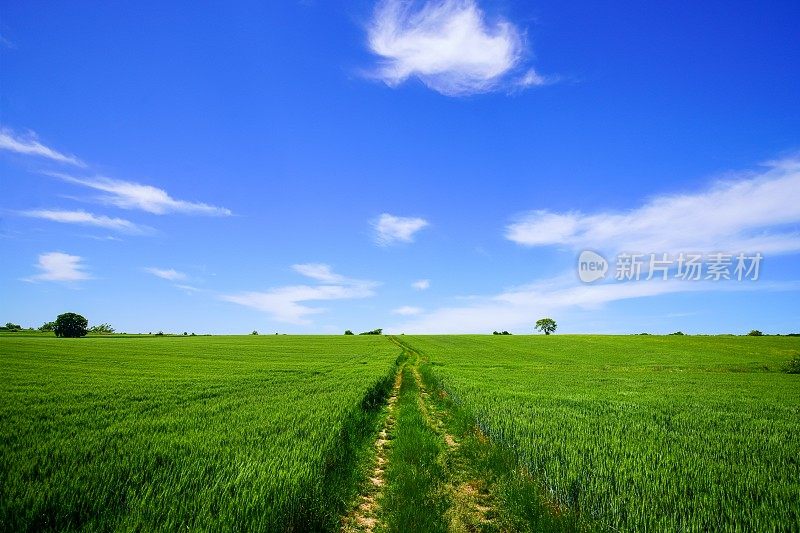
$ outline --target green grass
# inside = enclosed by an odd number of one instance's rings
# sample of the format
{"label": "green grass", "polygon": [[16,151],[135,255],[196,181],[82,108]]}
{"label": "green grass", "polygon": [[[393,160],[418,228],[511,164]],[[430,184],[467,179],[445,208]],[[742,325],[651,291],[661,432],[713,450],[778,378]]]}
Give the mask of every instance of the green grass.
{"label": "green grass", "polygon": [[375,413],[391,385],[398,349],[383,337],[154,337],[61,339],[24,335],[0,337],[0,531],[79,530],[89,531],[206,529],[231,531],[336,529],[339,514],[357,486],[359,452],[373,440]]}
{"label": "green grass", "polygon": [[[786,373],[788,363],[800,355],[800,337],[526,336],[405,336],[398,338],[415,360],[406,363],[379,513],[382,522],[392,531],[439,531],[454,526],[450,518],[464,504],[453,493],[466,484],[485,489],[493,519],[475,523],[475,530],[528,530],[712,531],[791,530],[800,527],[800,375]],[[402,352],[384,336],[240,336],[236,337],[100,336],[72,340],[24,333],[0,335],[0,531],[61,530],[249,530],[280,531],[335,530],[363,484],[383,406]],[[427,389],[440,386],[448,396],[431,395],[425,408],[413,372],[418,354],[430,362],[419,367]],[[446,426],[436,429],[426,416],[431,406]],[[458,437],[458,449],[447,449],[441,431]]]}
{"label": "green grass", "polygon": [[778,530],[796,528],[800,522],[800,378],[782,372],[783,365],[800,351],[800,340],[793,338],[755,337],[560,336],[514,337],[458,336],[403,337],[405,342],[431,360],[431,373],[493,442],[510,450],[555,503],[578,515],[585,528],[629,531],[658,530]]}
{"label": "green grass", "polygon": [[440,460],[444,447],[440,437],[429,426],[421,410],[419,391],[411,366],[413,361],[403,368],[403,377],[397,404],[396,422],[392,432],[391,448],[388,457],[388,466],[386,470],[386,489],[380,503],[381,508],[380,517],[387,530],[393,532],[447,532],[447,523],[444,516],[448,504],[442,489],[444,470]]}
{"label": "green grass", "polygon": [[[454,402],[442,389],[430,363],[423,363],[419,370],[427,389],[432,391],[428,398],[444,424],[444,431],[453,436],[457,446],[446,456],[446,469],[449,483],[453,489],[451,499],[451,530],[481,531],[486,533],[514,531],[563,532],[577,531],[580,527],[576,515],[564,509],[555,508],[536,479],[521,470],[516,454],[509,447],[499,446],[487,439],[476,427],[473,413],[467,408]],[[485,507],[484,513],[476,512],[476,503]]]}

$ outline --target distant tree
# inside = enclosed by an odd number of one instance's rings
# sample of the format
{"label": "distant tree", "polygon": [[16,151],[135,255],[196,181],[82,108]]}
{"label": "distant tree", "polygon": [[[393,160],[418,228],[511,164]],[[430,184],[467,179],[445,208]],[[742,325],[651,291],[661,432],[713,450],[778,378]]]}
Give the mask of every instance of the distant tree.
{"label": "distant tree", "polygon": [[761,336],[765,335],[759,330],[754,330],[756,329],[752,330],[746,335],[749,336]]}
{"label": "distant tree", "polygon": [[350,330],[349,329],[344,332],[344,335],[354,335],[354,333]]}
{"label": "distant tree", "polygon": [[82,337],[86,335],[88,331],[88,320],[79,314],[68,312],[70,313],[63,313],[56,318],[53,331],[57,337],[73,338]]}
{"label": "distant tree", "polygon": [[499,335],[501,334],[497,331],[493,331],[492,334],[493,335]]}
{"label": "distant tree", "polygon": [[163,331],[159,331],[154,335],[157,336],[164,336],[164,332]]}
{"label": "distant tree", "polygon": [[257,331],[258,330],[252,330],[254,331],[250,334],[253,335],[257,335],[255,336],[259,335]]}
{"label": "distant tree", "polygon": [[5,324],[5,326],[1,329],[8,331],[19,331],[23,329],[20,325],[11,323],[10,322]]}
{"label": "distant tree", "polygon": [[382,335],[382,328],[378,328],[373,330],[360,333],[359,335]]}
{"label": "distant tree", "polygon": [[110,334],[115,332],[114,328],[110,324],[105,323],[94,326],[88,329],[89,333],[102,334]]}
{"label": "distant tree", "polygon": [[184,331],[183,334],[183,336],[188,336],[188,332]]}
{"label": "distant tree", "polygon": [[675,336],[684,336],[685,334],[681,331],[677,331],[673,333],[668,334],[670,335]]}
{"label": "distant tree", "polygon": [[501,333],[501,335],[511,335],[511,333],[505,330],[504,329]]}
{"label": "distant tree", "polygon": [[55,322],[47,322],[38,328],[40,332],[50,332],[54,331],[55,327]]}
{"label": "distant tree", "polygon": [[536,321],[535,329],[542,332],[546,335],[550,335],[551,333],[555,332],[557,328],[557,324],[553,319],[549,318],[543,318]]}

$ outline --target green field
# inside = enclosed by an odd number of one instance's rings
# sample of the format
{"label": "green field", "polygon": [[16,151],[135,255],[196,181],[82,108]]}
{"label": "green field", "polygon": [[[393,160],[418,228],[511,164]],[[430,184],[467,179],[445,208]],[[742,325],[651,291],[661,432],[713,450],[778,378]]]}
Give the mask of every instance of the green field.
{"label": "green field", "polygon": [[[10,531],[43,530],[337,530],[362,497],[372,502],[363,516],[351,517],[352,529],[402,531],[440,530],[474,531],[565,529],[622,531],[795,530],[800,527],[800,375],[783,374],[781,366],[800,352],[800,339],[784,337],[539,336],[275,336],[187,337],[124,336],[59,339],[45,336],[0,334],[0,529]],[[377,459],[372,445],[385,421],[391,420],[386,457]],[[384,407],[399,369],[396,407]],[[372,468],[382,479],[367,491]]]}
{"label": "green field", "polygon": [[0,530],[81,529],[90,531],[208,529],[225,530],[332,529],[350,496],[357,455],[374,430],[369,399],[380,401],[391,381],[398,349],[381,337],[129,337],[69,339],[3,335],[0,340]]}
{"label": "green field", "polygon": [[781,373],[781,366],[800,351],[800,338],[755,337],[589,336],[545,337],[440,336],[403,338],[431,360],[432,372],[447,392],[472,413],[480,428],[497,443],[512,448],[523,466],[542,483],[554,501],[574,511],[594,529],[638,531],[798,529],[800,519],[800,376]]}

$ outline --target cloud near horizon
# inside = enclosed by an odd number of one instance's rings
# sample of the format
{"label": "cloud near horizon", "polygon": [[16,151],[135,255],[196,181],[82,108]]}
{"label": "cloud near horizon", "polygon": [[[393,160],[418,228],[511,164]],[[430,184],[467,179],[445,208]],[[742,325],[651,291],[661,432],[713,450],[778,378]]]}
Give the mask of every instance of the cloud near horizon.
{"label": "cloud near horizon", "polygon": [[255,309],[266,313],[276,321],[294,324],[310,324],[309,316],[325,312],[325,308],[308,306],[304,302],[365,298],[373,296],[378,283],[372,281],[353,279],[334,273],[329,265],[318,263],[292,265],[293,270],[306,277],[319,282],[319,285],[293,285],[274,288],[261,292],[255,291],[221,295],[220,299]]}
{"label": "cloud near horizon", "polygon": [[371,51],[382,59],[373,75],[393,88],[414,76],[430,88],[446,96],[459,96],[487,92],[509,85],[524,87],[546,84],[547,80],[530,69],[515,81],[509,80],[510,76],[518,71],[525,57],[524,33],[509,21],[497,17],[491,22],[475,0],[427,0],[422,5],[404,0],[384,0],[378,3],[368,30],[368,44]]}
{"label": "cloud near horizon", "polygon": [[710,253],[717,251],[738,252],[787,253],[800,251],[800,156],[766,163],[760,171],[735,174],[700,192],[657,196],[639,206],[623,212],[601,212],[597,213],[533,211],[523,215],[506,227],[505,238],[523,246],[567,246],[574,249],[597,249],[611,252],[668,253],[703,251]]}
{"label": "cloud near horizon", "polygon": [[40,253],[36,266],[40,272],[32,277],[24,279],[27,281],[42,281],[65,282],[74,282],[92,279],[93,278],[86,272],[82,257],[59,252]]}
{"label": "cloud near horizon", "polygon": [[385,213],[372,223],[375,234],[375,239],[376,243],[382,246],[386,246],[401,242],[408,243],[413,242],[415,233],[428,226],[429,222],[423,218],[415,217],[400,217]]}
{"label": "cloud near horizon", "polygon": [[571,309],[594,310],[612,302],[670,294],[716,290],[736,291],[759,290],[799,290],[800,286],[796,283],[732,283],[723,285],[710,281],[691,282],[676,280],[663,281],[656,278],[648,281],[607,283],[591,285],[577,283],[573,271],[561,276],[509,289],[494,295],[470,297],[464,305],[441,307],[430,312],[420,314],[407,322],[391,325],[385,329],[390,333],[432,334],[451,333],[487,333],[493,330],[511,330],[525,327],[531,331],[535,318],[545,316],[557,316]]}
{"label": "cloud near horizon", "polygon": [[30,155],[44,158],[56,162],[75,166],[85,168],[86,164],[76,157],[55,150],[40,143],[36,134],[31,132],[24,136],[17,134],[9,128],[4,127],[0,127],[0,149],[26,155]]}

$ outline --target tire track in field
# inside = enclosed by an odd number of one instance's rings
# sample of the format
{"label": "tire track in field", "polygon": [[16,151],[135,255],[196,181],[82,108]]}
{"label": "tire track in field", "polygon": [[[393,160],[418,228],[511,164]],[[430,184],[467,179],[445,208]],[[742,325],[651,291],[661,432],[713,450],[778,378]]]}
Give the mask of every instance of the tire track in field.
{"label": "tire track in field", "polygon": [[496,446],[479,428],[470,414],[452,402],[447,393],[433,382],[429,386],[423,376],[431,378],[427,373],[429,361],[418,351],[396,337],[388,337],[408,355],[406,365],[417,391],[417,408],[423,424],[444,441],[436,461],[444,467],[444,475],[433,497],[446,499],[446,509],[441,512],[443,530],[450,532],[492,532],[526,530],[541,531],[581,531],[577,516],[551,499],[526,469],[520,466],[507,449]]}
{"label": "tire track in field", "polygon": [[388,459],[388,454],[391,438],[391,431],[395,424],[395,407],[397,402],[402,381],[404,364],[398,368],[390,396],[387,402],[387,414],[383,425],[374,443],[375,455],[375,461],[369,477],[369,484],[359,498],[357,507],[343,518],[341,532],[373,532],[379,524],[378,518],[379,502],[385,483],[385,471]]}
{"label": "tire track in field", "polygon": [[446,445],[446,455],[443,459],[447,466],[450,478],[446,487],[451,504],[451,508],[448,514],[450,531],[457,532],[481,530],[492,525],[492,517],[494,513],[494,507],[492,497],[487,492],[482,481],[478,479],[463,481],[456,478],[454,470],[464,468],[463,459],[458,454],[459,443],[447,430],[444,420],[445,413],[438,409],[434,403],[418,369],[420,354],[414,351],[415,363],[411,368],[421,393],[419,400],[421,410],[431,428],[442,437]]}
{"label": "tire track in field", "polygon": [[467,471],[464,458],[458,452],[459,444],[452,434],[448,432],[444,418],[447,413],[438,409],[424,380],[418,370],[423,357],[421,353],[392,336],[390,340],[405,350],[410,356],[410,366],[420,393],[419,402],[420,410],[428,424],[443,440],[446,446],[445,456],[440,459],[446,466],[449,479],[445,487],[451,506],[448,512],[449,530],[453,532],[459,532],[492,529],[495,512],[494,501],[482,479],[469,479],[465,481],[455,474],[460,471]]}

